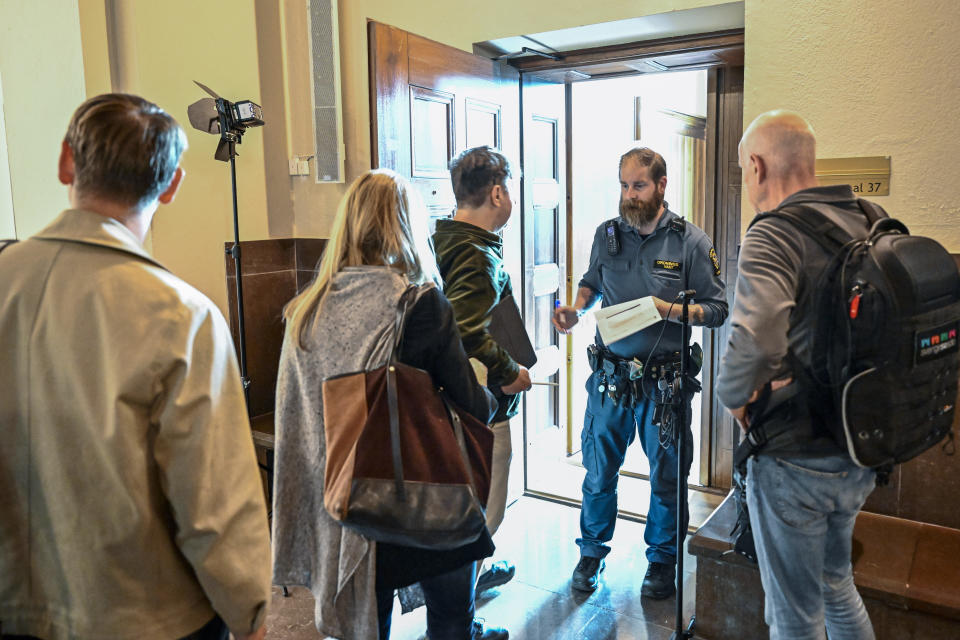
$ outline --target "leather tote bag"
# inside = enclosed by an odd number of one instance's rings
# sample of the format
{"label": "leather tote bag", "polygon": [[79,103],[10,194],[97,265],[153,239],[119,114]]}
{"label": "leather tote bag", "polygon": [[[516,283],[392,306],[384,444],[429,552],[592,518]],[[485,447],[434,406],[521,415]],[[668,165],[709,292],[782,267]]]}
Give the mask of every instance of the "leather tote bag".
{"label": "leather tote bag", "polygon": [[322,382],[326,452],[324,506],[333,519],[371,539],[406,546],[443,550],[456,548],[475,541],[485,528],[484,506],[489,492],[493,442],[492,429],[454,405],[436,385],[428,372],[399,362],[397,356],[407,314],[420,289],[412,285],[400,296],[387,364],[378,368],[331,377]]}

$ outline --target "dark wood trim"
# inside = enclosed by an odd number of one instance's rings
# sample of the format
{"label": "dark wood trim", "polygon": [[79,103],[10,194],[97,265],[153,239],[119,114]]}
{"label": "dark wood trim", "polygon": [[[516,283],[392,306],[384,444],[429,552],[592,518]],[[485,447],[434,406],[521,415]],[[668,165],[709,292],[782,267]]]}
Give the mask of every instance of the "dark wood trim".
{"label": "dark wood trim", "polygon": [[731,30],[666,38],[583,49],[564,52],[562,60],[552,60],[535,56],[512,59],[510,64],[522,72],[528,72],[574,68],[594,64],[639,59],[667,55],[671,55],[714,50],[735,49],[744,45],[744,29]]}
{"label": "dark wood trim", "polygon": [[[717,222],[717,176],[718,104],[718,69],[709,69],[707,75],[706,155],[705,162],[704,232],[711,238],[716,238]],[[701,446],[699,477],[701,483],[710,486],[714,484],[713,470],[715,458],[714,451],[717,445],[715,423],[716,425],[713,376],[702,375],[702,398],[709,398],[702,405],[700,432]],[[713,368],[713,363],[720,350],[715,331],[708,331],[703,345],[705,357],[703,371],[707,375]]]}
{"label": "dark wood trim", "polygon": [[[563,260],[564,269],[563,280],[563,300],[561,304],[565,306],[574,304],[576,293],[573,282],[573,266],[572,249],[574,240],[573,235],[573,147],[573,106],[572,85],[568,83],[565,86],[565,142],[566,164],[565,178],[566,188],[565,216],[563,221],[565,242]],[[573,347],[572,336],[563,336],[563,366],[565,370],[565,399],[562,422],[566,433],[565,444],[565,453],[571,456],[573,449],[572,433],[573,407],[572,395],[573,391],[572,380]]]}
{"label": "dark wood trim", "polygon": [[[716,108],[716,134],[713,223],[713,236],[727,290],[727,304],[732,310],[737,274],[737,261],[740,238],[741,200],[741,172],[737,162],[737,148],[742,132],[743,104],[743,67],[729,67],[716,70],[716,91],[710,95]],[[716,397],[712,397],[712,412],[710,486],[724,488],[732,485],[732,453],[739,440],[740,431],[729,414],[720,404]],[[711,377],[715,379],[729,332],[729,321],[722,326],[711,331]]]}
{"label": "dark wood trim", "polygon": [[410,153],[400,153],[400,149],[411,145],[409,114],[409,49],[407,32],[373,21],[368,21],[369,104],[371,128],[371,168],[390,168],[403,175],[410,176]]}

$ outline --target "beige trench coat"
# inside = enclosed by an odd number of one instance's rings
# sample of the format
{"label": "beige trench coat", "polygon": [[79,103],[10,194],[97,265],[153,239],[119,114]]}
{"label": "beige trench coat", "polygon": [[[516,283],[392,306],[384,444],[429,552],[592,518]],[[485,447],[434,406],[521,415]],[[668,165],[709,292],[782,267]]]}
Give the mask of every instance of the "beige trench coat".
{"label": "beige trench coat", "polygon": [[265,507],[232,342],[222,315],[207,298],[156,263],[122,224],[89,211],[69,210],[34,238],[12,245],[0,254],[0,591],[1,632],[55,638],[172,639],[191,633],[219,613],[232,630],[247,633],[262,624],[270,594],[270,551]]}

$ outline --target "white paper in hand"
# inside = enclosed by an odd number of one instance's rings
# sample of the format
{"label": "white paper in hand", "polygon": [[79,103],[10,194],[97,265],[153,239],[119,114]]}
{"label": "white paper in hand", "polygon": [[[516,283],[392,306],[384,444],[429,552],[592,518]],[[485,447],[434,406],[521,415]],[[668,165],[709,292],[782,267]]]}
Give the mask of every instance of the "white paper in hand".
{"label": "white paper in hand", "polygon": [[647,296],[603,308],[594,313],[596,319],[599,332],[604,343],[608,345],[629,336],[658,322],[662,319],[651,296]]}

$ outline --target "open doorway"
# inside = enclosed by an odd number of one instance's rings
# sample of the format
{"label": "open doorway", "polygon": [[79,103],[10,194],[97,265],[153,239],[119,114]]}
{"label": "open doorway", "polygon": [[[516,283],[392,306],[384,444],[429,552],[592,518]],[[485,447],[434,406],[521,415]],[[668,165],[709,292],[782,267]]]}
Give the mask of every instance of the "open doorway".
{"label": "open doorway", "polygon": [[[689,216],[713,238],[731,299],[739,234],[740,176],[736,161],[736,145],[742,126],[743,29],[733,30],[566,52],[563,56],[477,56],[381,23],[369,22],[372,166],[391,168],[410,178],[434,217],[450,216],[456,204],[443,162],[477,141],[494,142],[511,158],[519,158],[523,171],[520,206],[503,232],[504,260],[520,298],[525,324],[541,361],[559,363],[535,378],[542,383],[526,394],[524,414],[510,421],[514,452],[508,494],[510,500],[525,494],[579,503],[583,471],[576,459],[583,412],[573,401],[583,401],[583,383],[571,383],[574,361],[584,351],[553,331],[549,317],[557,300],[568,300],[583,271],[582,263],[573,264],[573,249],[590,237],[598,221],[574,226],[574,200],[580,201],[570,170],[575,164],[571,115],[578,84],[602,86],[601,81],[680,78],[685,71],[696,71],[690,77],[706,77],[706,161],[705,182],[702,206],[695,203]],[[610,188],[596,188],[597,197],[609,198],[612,205],[589,202],[576,208],[590,208],[602,221],[616,214],[617,159],[635,139],[639,122],[640,142],[654,146],[668,157],[668,201],[677,212],[697,181],[671,169],[688,150],[672,150],[655,135],[686,132],[674,141],[700,136],[700,110],[631,92],[616,110],[625,112],[622,137],[606,159],[583,154]],[[704,402],[702,424],[692,426],[702,447],[691,485],[701,481],[720,494],[729,486],[732,450],[737,441],[737,428],[717,410],[716,403]],[[641,458],[629,464],[621,483],[621,515],[644,517],[649,491]],[[704,398],[712,398],[711,390],[723,329],[704,332]],[[546,450],[558,473],[528,473],[528,454]],[[699,506],[691,500],[691,525],[701,521],[712,510],[708,501]],[[591,119],[612,122],[613,106],[602,99]],[[577,331],[586,342],[592,339],[592,329],[583,326]],[[537,440],[552,440],[555,446],[536,448]],[[672,95],[669,86],[653,93]]]}
{"label": "open doorway", "polygon": [[[706,166],[706,131],[708,72],[701,70],[639,75],[583,81],[567,85],[569,147],[567,176],[572,203],[566,220],[567,252],[566,267],[573,292],[588,265],[594,229],[617,214],[619,156],[631,146],[649,146],[665,156],[668,172],[666,200],[671,209],[703,228]],[[592,314],[587,314],[569,339],[569,398],[561,385],[558,400],[568,408],[565,421],[539,420],[540,412],[530,411],[527,415],[527,490],[571,501],[579,500],[584,470],[580,463],[580,437],[586,401],[584,385],[589,374],[585,348],[594,341],[595,327]],[[629,488],[621,493],[621,509],[641,516],[646,512],[649,490],[646,479],[650,468],[638,442],[630,446],[621,475]],[[700,463],[700,430],[695,427],[692,485],[698,484]],[[698,396],[693,405],[693,425],[701,423],[701,400]],[[695,326],[692,339],[703,344],[702,330]]]}

